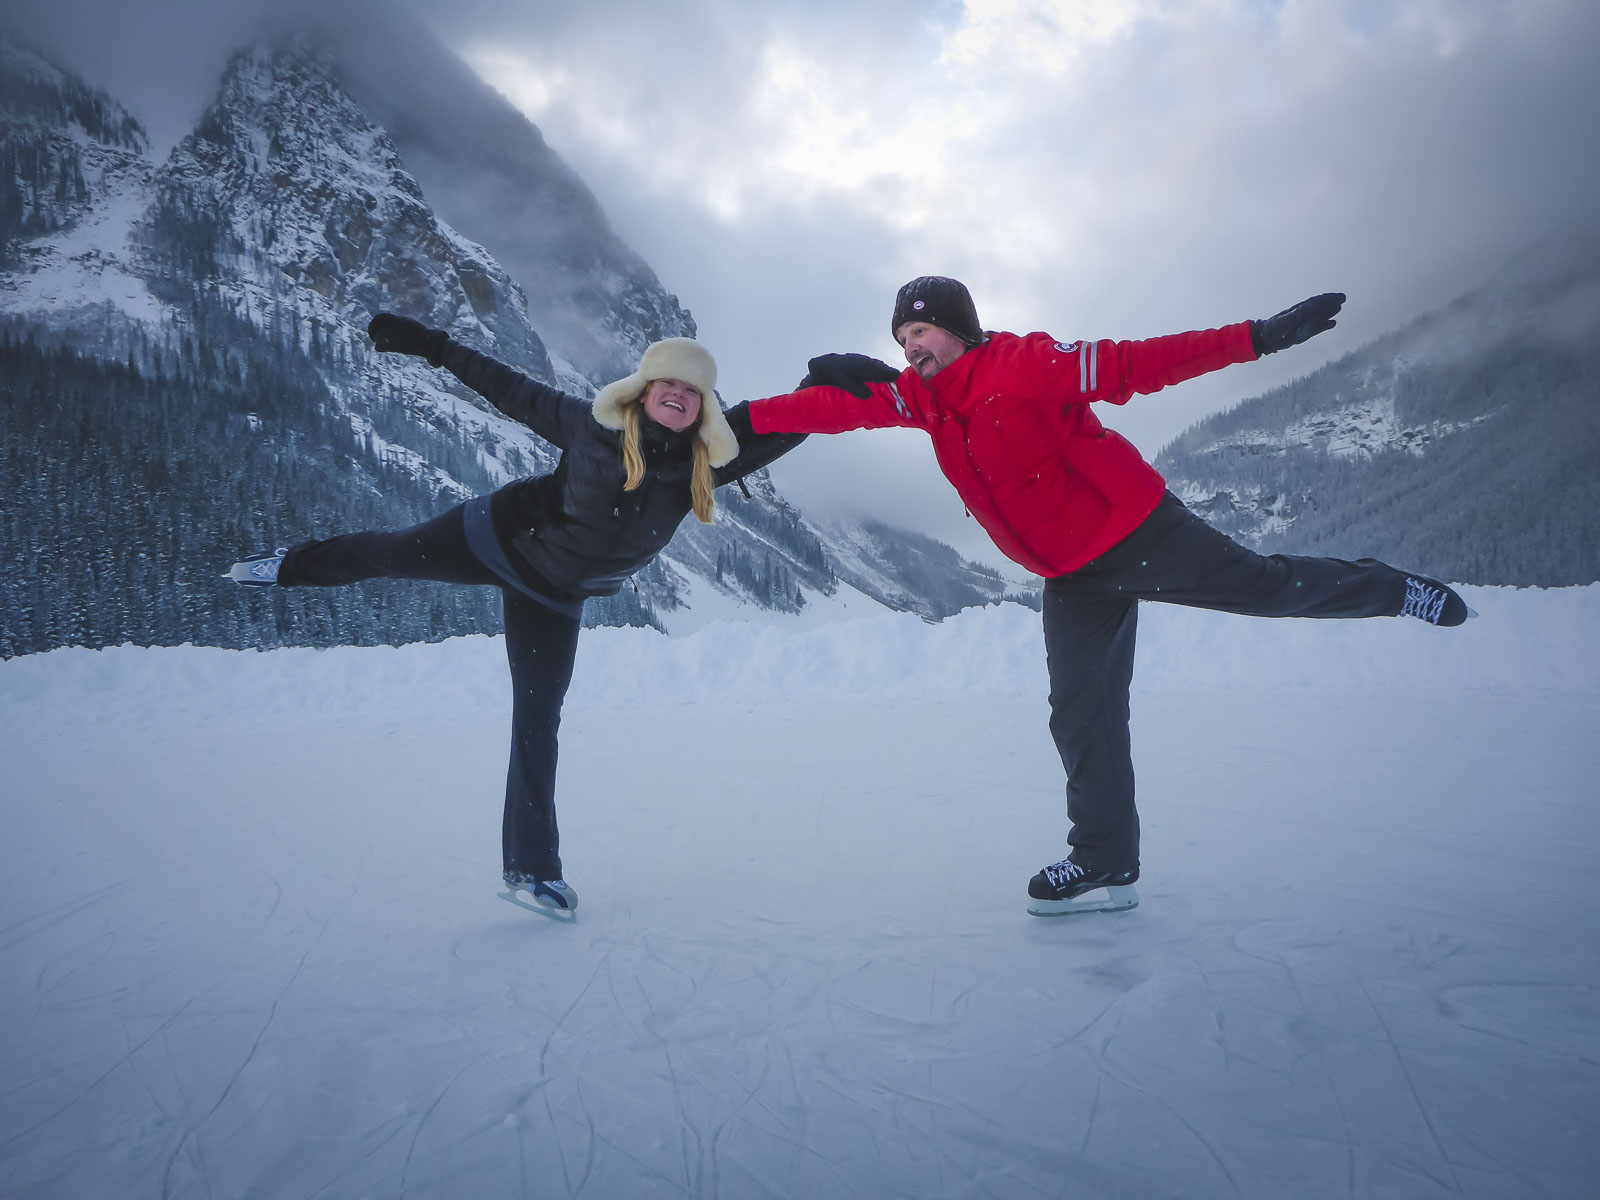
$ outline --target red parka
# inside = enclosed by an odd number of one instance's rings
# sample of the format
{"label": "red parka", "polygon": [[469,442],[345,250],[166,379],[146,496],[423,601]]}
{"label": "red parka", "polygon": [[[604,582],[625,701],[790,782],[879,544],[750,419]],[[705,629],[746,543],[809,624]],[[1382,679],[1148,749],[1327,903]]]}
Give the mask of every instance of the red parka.
{"label": "red parka", "polygon": [[753,402],[749,413],[755,432],[836,433],[858,428],[913,427],[928,431],[941,469],[1003,554],[1045,578],[1073,572],[1124,539],[1154,510],[1166,488],[1162,477],[1125,438],[1102,426],[1089,405],[1099,400],[1118,404],[1231,364],[1255,360],[1248,321],[1226,327],[1136,341],[1057,342],[1051,335],[996,333],[926,381],[909,367],[893,383],[870,383],[871,397],[863,399],[835,387],[818,387]]}

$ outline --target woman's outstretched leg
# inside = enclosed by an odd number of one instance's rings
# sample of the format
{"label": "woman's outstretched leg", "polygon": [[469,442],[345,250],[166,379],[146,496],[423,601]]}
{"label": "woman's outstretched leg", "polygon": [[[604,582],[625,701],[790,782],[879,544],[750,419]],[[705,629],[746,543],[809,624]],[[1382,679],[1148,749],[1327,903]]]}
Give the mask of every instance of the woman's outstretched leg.
{"label": "woman's outstretched leg", "polygon": [[[504,868],[508,883],[559,880],[563,878],[554,798],[561,708],[572,676],[580,625],[579,618],[560,613],[509,588],[503,592],[506,648],[513,690],[512,739],[503,821]],[[573,907],[576,899],[559,907]]]}
{"label": "woman's outstretched leg", "polygon": [[472,552],[465,534],[464,505],[459,505],[438,516],[404,529],[393,531],[362,531],[299,544],[288,551],[278,568],[277,583],[281,586],[337,586],[380,578],[427,580],[460,584],[503,585],[503,581]]}

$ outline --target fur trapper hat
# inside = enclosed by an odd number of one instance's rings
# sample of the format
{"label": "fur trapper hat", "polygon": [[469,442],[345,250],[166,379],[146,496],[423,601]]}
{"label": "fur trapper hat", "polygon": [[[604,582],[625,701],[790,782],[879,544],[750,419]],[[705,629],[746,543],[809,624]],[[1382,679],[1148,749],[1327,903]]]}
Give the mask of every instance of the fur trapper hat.
{"label": "fur trapper hat", "polygon": [[604,386],[593,402],[594,418],[604,427],[619,431],[623,426],[622,411],[626,405],[639,402],[651,381],[663,378],[678,379],[700,389],[702,401],[696,436],[706,445],[711,467],[722,467],[738,454],[738,443],[715,395],[716,365],[710,353],[694,339],[677,337],[658,341],[647,347],[634,374]]}

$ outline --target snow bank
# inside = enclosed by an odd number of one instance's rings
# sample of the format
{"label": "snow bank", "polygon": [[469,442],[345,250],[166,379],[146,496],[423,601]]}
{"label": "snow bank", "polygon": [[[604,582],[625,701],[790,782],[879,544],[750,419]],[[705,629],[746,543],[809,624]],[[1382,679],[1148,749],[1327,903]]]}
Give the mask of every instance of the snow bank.
{"label": "snow bank", "polygon": [[[1439,630],[1408,620],[1312,622],[1255,620],[1162,605],[1142,607],[1136,692],[1301,688],[1322,690],[1409,689],[1449,692],[1591,691],[1600,688],[1600,585],[1570,589],[1466,588],[1481,616],[1458,630]],[[568,710],[668,704],[692,695],[755,707],[766,697],[897,701],[943,694],[1046,695],[1047,686],[1039,615],[1016,605],[972,609],[935,626],[907,614],[881,614],[807,627],[783,620],[719,621],[677,638],[637,629],[596,629],[583,636]],[[391,709],[396,716],[432,712],[500,714],[508,706],[501,639],[480,637],[398,647],[236,651],[202,647],[66,649],[0,663],[0,713],[9,728],[225,720],[241,712],[346,715]]]}

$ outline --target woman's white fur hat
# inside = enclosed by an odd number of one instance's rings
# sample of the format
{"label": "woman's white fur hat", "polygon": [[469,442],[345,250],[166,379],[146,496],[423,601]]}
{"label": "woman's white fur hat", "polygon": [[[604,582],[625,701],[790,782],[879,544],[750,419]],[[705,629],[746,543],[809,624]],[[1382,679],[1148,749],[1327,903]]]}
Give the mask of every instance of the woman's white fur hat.
{"label": "woman's white fur hat", "polygon": [[634,374],[604,386],[593,402],[594,417],[603,427],[619,430],[623,427],[622,411],[625,406],[639,400],[652,380],[664,378],[677,379],[695,386],[702,395],[702,409],[697,432],[699,439],[707,445],[710,466],[722,467],[738,454],[737,440],[722,411],[715,394],[716,364],[710,353],[694,339],[677,337],[658,341],[647,347]]}

